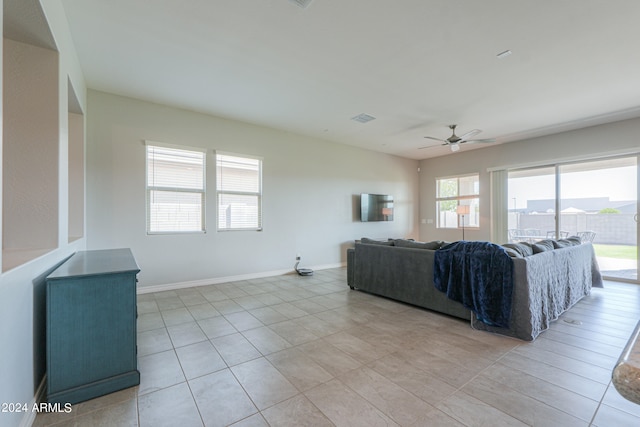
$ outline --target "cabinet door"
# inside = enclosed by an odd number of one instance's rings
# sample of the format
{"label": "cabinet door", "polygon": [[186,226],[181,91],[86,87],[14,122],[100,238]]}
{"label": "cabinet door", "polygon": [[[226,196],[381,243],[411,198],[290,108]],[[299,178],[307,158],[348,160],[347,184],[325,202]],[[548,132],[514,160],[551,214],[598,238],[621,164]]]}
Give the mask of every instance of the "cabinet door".
{"label": "cabinet door", "polygon": [[136,352],[136,274],[122,273],[70,278],[48,282],[48,374],[49,394],[113,377],[137,369]]}

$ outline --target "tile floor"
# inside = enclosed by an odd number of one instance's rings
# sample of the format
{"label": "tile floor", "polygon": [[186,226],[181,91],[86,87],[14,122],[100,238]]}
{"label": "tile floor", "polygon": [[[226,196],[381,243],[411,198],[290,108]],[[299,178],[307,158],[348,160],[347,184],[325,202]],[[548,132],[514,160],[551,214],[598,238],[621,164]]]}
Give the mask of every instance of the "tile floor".
{"label": "tile floor", "polygon": [[605,289],[596,289],[565,314],[532,344],[471,329],[466,322],[347,288],[345,269],[317,271],[313,277],[284,276],[142,295],[138,299],[138,345],[141,385],[73,406],[70,414],[39,414],[35,426],[269,426],[384,426],[640,426],[640,407],[622,398],[610,384],[611,371],[640,316],[640,286],[607,282]]}

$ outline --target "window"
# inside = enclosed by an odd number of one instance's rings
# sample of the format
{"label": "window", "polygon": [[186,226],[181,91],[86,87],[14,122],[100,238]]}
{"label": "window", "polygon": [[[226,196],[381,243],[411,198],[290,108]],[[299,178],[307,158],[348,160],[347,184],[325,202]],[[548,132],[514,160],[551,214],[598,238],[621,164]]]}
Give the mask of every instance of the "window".
{"label": "window", "polygon": [[204,216],[205,196],[205,152],[165,146],[146,144],[147,187],[147,233],[152,234],[191,232],[205,232]]}
{"label": "window", "polygon": [[[464,227],[479,227],[479,174],[465,176],[437,179],[436,184],[437,228],[457,228],[462,227],[464,220]],[[468,206],[468,210],[464,208],[458,209],[459,205],[463,207]],[[464,214],[459,214],[459,212],[464,212]]]}
{"label": "window", "polygon": [[262,230],[262,211],[261,207],[262,193],[262,159],[219,152],[216,155],[216,162],[218,217],[217,222],[219,230]]}

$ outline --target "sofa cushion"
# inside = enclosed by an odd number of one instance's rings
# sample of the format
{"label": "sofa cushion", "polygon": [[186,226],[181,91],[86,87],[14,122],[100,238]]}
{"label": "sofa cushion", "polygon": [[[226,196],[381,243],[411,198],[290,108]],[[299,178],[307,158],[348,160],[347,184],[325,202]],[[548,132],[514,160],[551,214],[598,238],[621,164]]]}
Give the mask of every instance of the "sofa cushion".
{"label": "sofa cushion", "polygon": [[369,244],[374,244],[387,246],[391,246],[395,245],[393,240],[384,241],[367,238],[361,238],[360,242],[362,243]]}
{"label": "sofa cushion", "polygon": [[526,257],[532,255],[533,255],[533,250],[530,243],[525,242],[521,242],[517,243],[509,243],[501,245],[505,248],[508,248],[520,254],[520,257]]}
{"label": "sofa cushion", "polygon": [[440,241],[420,242],[410,240],[402,239],[396,239],[394,242],[395,246],[409,248],[436,250],[443,246],[444,242]]}
{"label": "sofa cushion", "polygon": [[535,254],[538,253],[553,250],[555,249],[554,242],[554,241],[550,239],[545,239],[547,240],[542,240],[532,244],[533,253]]}
{"label": "sofa cushion", "polygon": [[574,246],[575,245],[580,245],[582,242],[581,238],[578,236],[571,236],[566,239],[566,240],[572,242]]}
{"label": "sofa cushion", "polygon": [[510,257],[515,258],[523,258],[523,257],[522,253],[515,249],[510,247],[505,247],[505,245],[503,245],[503,247],[505,251]]}
{"label": "sofa cushion", "polygon": [[575,245],[575,243],[574,242],[567,239],[561,239],[557,240],[553,240],[553,244],[556,249],[561,248],[570,247]]}

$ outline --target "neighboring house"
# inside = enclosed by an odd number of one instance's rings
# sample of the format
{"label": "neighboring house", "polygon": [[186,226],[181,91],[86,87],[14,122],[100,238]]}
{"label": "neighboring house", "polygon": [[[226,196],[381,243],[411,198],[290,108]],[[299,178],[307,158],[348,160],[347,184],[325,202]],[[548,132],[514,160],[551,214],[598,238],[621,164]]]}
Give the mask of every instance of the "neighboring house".
{"label": "neighboring house", "polygon": [[637,203],[635,202],[623,202],[625,203],[613,206],[611,207],[613,207],[619,211],[620,213],[633,214],[637,212]]}
{"label": "neighboring house", "polygon": [[[605,208],[612,208],[624,213],[635,212],[636,207],[635,202],[629,201],[612,201],[607,197],[591,197],[589,198],[562,199],[562,205],[567,207],[562,210],[567,213],[566,209],[572,209],[585,212],[596,213]],[[528,200],[526,210],[518,209],[520,213],[528,214],[536,212],[538,213],[553,212],[555,209],[555,200],[551,199],[546,199],[542,200]]]}

